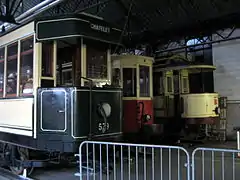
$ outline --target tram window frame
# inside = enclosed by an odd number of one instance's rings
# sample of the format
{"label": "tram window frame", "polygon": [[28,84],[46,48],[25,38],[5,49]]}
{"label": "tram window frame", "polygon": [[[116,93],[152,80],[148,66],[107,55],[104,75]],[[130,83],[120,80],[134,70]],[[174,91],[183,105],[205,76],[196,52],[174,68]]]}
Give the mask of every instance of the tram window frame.
{"label": "tram window frame", "polygon": [[[18,41],[13,43],[12,43],[7,46],[7,56],[6,73],[6,78],[5,80],[7,81],[6,84],[6,97],[15,97],[17,96],[18,78],[18,50],[19,46],[18,45]],[[13,71],[12,73],[9,73],[9,64],[13,62],[15,61],[14,67],[15,71],[15,74],[13,69]],[[8,51],[10,50],[8,49],[13,48],[13,52]],[[8,92],[8,90],[11,90],[12,88],[14,92]],[[10,80],[12,80],[12,82],[11,83],[7,82]]]}
{"label": "tram window frame", "polygon": [[[21,45],[20,46],[20,59],[19,80],[19,96],[32,96],[33,94],[34,85],[33,85],[34,67],[34,40],[33,36],[31,36],[24,39],[20,40]],[[31,88],[29,92],[24,93],[24,86],[26,85],[30,85]],[[26,75],[24,74],[23,73],[25,66],[29,66],[30,70],[26,70],[30,72],[26,72]],[[24,43],[31,43],[26,45],[28,46],[29,45],[28,49],[22,49],[26,47],[23,47]],[[25,79],[25,75],[27,80],[28,81],[23,80]],[[28,65],[25,64],[30,63],[30,65]]]}
{"label": "tram window frame", "polygon": [[[42,42],[42,49],[41,53],[42,57],[41,74],[42,77],[53,77],[54,75],[54,69],[53,71],[54,65],[54,41],[45,41],[47,42]],[[46,52],[47,51],[49,52]]]}
{"label": "tram window frame", "polygon": [[[150,97],[150,66],[142,65],[140,65],[139,68],[139,95],[141,97]],[[144,73],[143,77],[141,77],[142,73],[141,74],[142,70]],[[143,79],[143,83],[141,83],[141,79]]]}
{"label": "tram window frame", "polygon": [[0,84],[2,84],[2,89],[0,85],[0,87],[1,91],[0,89],[0,98],[3,98],[4,90],[5,89],[4,84],[5,79],[4,76],[5,66],[4,68],[5,64],[5,52],[6,48],[5,47],[1,47],[0,50],[0,74],[2,74],[2,80],[0,75]]}
{"label": "tram window frame", "polygon": [[[123,96],[126,97],[136,97],[137,95],[137,78],[136,71],[137,73],[137,68],[122,68],[123,80]],[[130,84],[129,86],[124,86],[127,85]],[[126,90],[127,87],[127,92]],[[130,74],[132,75],[129,75]]]}

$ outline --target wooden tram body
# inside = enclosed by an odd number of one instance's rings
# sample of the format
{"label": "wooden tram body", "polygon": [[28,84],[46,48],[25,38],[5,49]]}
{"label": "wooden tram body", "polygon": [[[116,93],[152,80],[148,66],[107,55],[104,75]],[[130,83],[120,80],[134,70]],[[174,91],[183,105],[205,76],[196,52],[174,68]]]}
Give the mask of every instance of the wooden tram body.
{"label": "wooden tram body", "polygon": [[[0,123],[0,139],[3,158],[7,164],[16,173],[22,173],[23,167],[42,166],[42,157],[54,158],[78,152],[79,143],[87,139],[116,140],[121,136],[122,130],[122,88],[103,86],[111,81],[111,60],[110,54],[111,46],[117,45],[121,31],[112,27],[101,19],[85,15],[77,15],[75,16],[55,17],[40,19],[30,22],[11,30],[0,37],[0,71],[1,77],[0,81],[1,87],[0,112],[1,116]],[[38,156],[30,162],[31,157],[31,153],[45,153],[45,156]]]}
{"label": "wooden tram body", "polygon": [[[163,133],[167,136],[174,136],[178,139],[182,132],[188,131],[188,133],[183,133],[184,137],[188,136],[191,131],[195,134],[192,139],[196,140],[197,136],[199,136],[199,128],[203,125],[212,125],[217,124],[219,117],[219,97],[218,93],[206,91],[204,87],[205,83],[203,80],[204,73],[213,71],[217,68],[211,65],[195,64],[187,64],[186,61],[182,62],[178,60],[177,62],[169,62],[166,64],[162,63],[158,64],[157,63],[153,66],[154,90],[154,107],[155,123],[161,124],[164,128]],[[206,131],[204,136],[208,135]]]}
{"label": "wooden tram body", "polygon": [[119,86],[123,88],[123,112],[124,116],[123,121],[123,138],[128,141],[135,142],[142,142],[149,143],[152,136],[156,134],[157,127],[154,123],[153,108],[152,74],[152,70],[153,58],[144,56],[134,55],[112,55],[112,71],[113,77],[112,82],[115,86]]}

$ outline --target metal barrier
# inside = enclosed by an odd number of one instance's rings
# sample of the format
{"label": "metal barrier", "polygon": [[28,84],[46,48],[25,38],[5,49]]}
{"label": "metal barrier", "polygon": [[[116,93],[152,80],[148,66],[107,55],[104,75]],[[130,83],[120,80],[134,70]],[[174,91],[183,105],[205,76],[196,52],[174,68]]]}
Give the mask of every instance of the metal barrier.
{"label": "metal barrier", "polygon": [[192,156],[192,180],[234,180],[239,179],[240,175],[240,170],[239,172],[240,164],[240,159],[236,157],[238,156],[237,155],[240,151],[238,150],[227,149],[205,148],[197,148],[193,151]]}
{"label": "metal barrier", "polygon": [[108,180],[132,180],[130,179],[139,180],[190,180],[190,157],[188,152],[184,148],[175,146],[148,145],[132,144],[122,143],[104,142],[90,141],[86,141],[80,144],[79,150],[79,154],[76,156],[79,156],[79,173],[75,175],[80,177],[80,180],[99,180],[105,179]]}

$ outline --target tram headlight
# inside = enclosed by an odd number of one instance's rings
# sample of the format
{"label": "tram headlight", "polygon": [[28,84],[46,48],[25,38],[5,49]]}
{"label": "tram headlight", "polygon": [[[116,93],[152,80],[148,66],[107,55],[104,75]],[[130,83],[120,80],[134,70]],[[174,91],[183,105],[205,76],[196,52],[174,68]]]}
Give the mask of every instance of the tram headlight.
{"label": "tram headlight", "polygon": [[147,114],[144,115],[144,120],[147,122],[151,120],[151,115]]}
{"label": "tram headlight", "polygon": [[[107,119],[111,114],[111,108],[110,104],[106,103],[102,103],[98,105],[98,113],[102,116],[104,117],[105,115]],[[105,112],[102,112],[103,111]]]}

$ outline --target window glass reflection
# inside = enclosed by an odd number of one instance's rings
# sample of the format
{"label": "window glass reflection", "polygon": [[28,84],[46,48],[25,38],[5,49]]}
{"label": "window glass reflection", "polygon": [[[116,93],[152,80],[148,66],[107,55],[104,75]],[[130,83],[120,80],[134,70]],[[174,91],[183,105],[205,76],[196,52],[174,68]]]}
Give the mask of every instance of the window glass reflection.
{"label": "window glass reflection", "polygon": [[5,48],[0,48],[0,97],[3,97],[4,83],[4,62],[5,52]]}
{"label": "window glass reflection", "polygon": [[140,81],[139,79],[140,83],[140,97],[149,97],[150,95],[150,83],[149,79],[150,67],[148,66],[140,66],[139,69]]}
{"label": "window glass reflection", "polygon": [[16,96],[17,92],[17,54],[18,44],[16,43],[13,44],[7,47],[7,76],[6,91],[6,95],[9,96]]}

